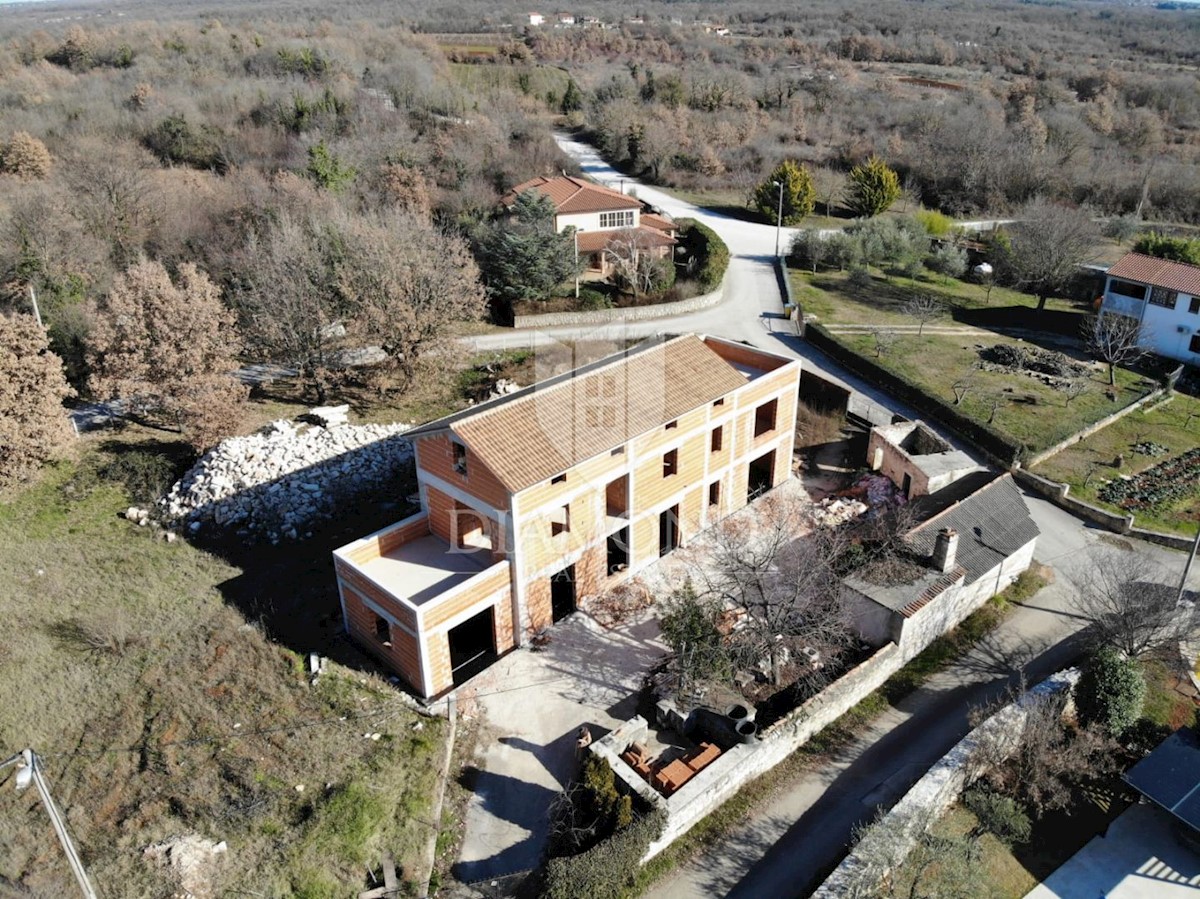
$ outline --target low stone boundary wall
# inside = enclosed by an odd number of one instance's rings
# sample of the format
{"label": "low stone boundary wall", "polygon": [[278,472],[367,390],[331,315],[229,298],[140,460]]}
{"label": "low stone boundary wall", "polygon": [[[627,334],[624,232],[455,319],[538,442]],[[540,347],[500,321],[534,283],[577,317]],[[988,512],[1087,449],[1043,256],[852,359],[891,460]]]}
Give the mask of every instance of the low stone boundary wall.
{"label": "low stone boundary wall", "polygon": [[665,801],[668,817],[663,833],[649,848],[643,862],[655,856],[739,791],[745,783],[772,769],[821,730],[853,707],[898,670],[906,660],[899,646],[893,643],[885,646],[765,731],[756,743],[735,745]]}
{"label": "low stone boundary wall", "polygon": [[1133,412],[1142,409],[1145,405],[1162,397],[1165,392],[1163,388],[1158,388],[1143,397],[1073,434],[1057,444],[1031,457],[1026,463],[1029,467],[1033,467],[1048,459],[1070,446],[1082,440]]}
{"label": "low stone boundary wall", "polygon": [[1013,477],[1022,486],[1044,497],[1056,505],[1101,527],[1112,532],[1137,538],[1178,550],[1190,550],[1193,540],[1187,537],[1155,531],[1134,526],[1135,516],[1130,514],[1124,515],[1112,512],[1070,496],[1070,485],[1042,477],[1018,466],[1012,470]]}
{"label": "low stone boundary wall", "polygon": [[[812,899],[842,899],[849,895],[860,895],[853,888],[866,886],[865,879],[878,883],[889,871],[871,869],[867,860],[872,857],[889,857],[899,864],[915,844],[919,834],[939,818],[958,798],[967,784],[983,773],[976,749],[983,744],[997,745],[1009,753],[1016,747],[1029,704],[1039,697],[1068,693],[1078,678],[1078,669],[1067,669],[1050,677],[992,716],[962,739],[919,780],[896,804],[880,822],[900,825],[884,834],[871,830],[814,893]],[[868,842],[874,839],[902,839],[903,845],[897,848],[893,842],[887,854],[872,852]]]}
{"label": "low stone boundary wall", "polygon": [[587,311],[551,313],[532,315],[519,315],[514,317],[514,329],[540,328],[573,325],[606,324],[621,321],[638,321],[669,317],[703,310],[717,305],[724,299],[724,283],[716,291],[676,302],[623,308],[600,309]]}

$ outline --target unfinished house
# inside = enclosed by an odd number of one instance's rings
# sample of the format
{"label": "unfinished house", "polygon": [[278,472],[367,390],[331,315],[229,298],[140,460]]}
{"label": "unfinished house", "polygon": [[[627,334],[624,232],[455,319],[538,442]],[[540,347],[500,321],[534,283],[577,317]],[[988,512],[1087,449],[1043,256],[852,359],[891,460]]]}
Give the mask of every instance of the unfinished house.
{"label": "unfinished house", "polygon": [[685,335],[652,341],[412,430],[421,508],[416,515],[335,551],[335,565],[346,631],[424,697],[436,696],[473,675],[499,656],[574,611],[580,599],[608,588],[789,477],[800,370],[800,362],[711,337]]}
{"label": "unfinished house", "polygon": [[901,490],[906,499],[915,499],[938,491],[968,474],[981,470],[980,466],[964,452],[955,449],[920,421],[910,421],[872,428],[868,445],[868,465],[888,478]]}

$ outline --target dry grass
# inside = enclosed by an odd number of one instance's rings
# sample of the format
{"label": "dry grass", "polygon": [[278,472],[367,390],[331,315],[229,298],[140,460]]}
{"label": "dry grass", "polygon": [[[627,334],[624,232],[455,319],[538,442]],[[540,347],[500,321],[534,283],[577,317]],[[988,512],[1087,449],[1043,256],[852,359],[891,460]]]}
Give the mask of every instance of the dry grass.
{"label": "dry grass", "polygon": [[[7,754],[30,745],[44,757],[48,777],[100,891],[107,897],[165,895],[171,891],[167,870],[143,859],[143,847],[174,835],[195,833],[230,844],[217,878],[219,895],[250,889],[259,896],[350,895],[366,883],[366,868],[386,845],[410,871],[428,834],[423,821],[443,728],[408,711],[390,686],[374,675],[333,663],[316,687],[309,686],[299,649],[332,650],[352,665],[361,664],[347,646],[279,646],[228,602],[229,585],[240,582],[268,605],[299,586],[276,571],[237,566],[180,542],[170,545],[116,517],[130,501],[123,488],[85,474],[97,451],[91,447],[78,464],[64,464],[0,505],[0,611],[8,625],[0,642],[0,745]],[[44,895],[68,895],[75,889],[35,796],[0,790],[0,879]],[[313,619],[337,609],[330,578],[309,587],[324,596],[324,607],[308,610]],[[326,553],[323,547],[292,547],[294,557]]]}

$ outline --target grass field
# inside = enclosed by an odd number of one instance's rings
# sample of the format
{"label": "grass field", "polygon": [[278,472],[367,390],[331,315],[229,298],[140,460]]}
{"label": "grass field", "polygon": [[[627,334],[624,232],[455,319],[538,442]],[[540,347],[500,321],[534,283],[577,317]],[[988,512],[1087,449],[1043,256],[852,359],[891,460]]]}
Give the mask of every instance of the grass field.
{"label": "grass field", "polygon": [[[1200,399],[1177,392],[1169,399],[1153,404],[1148,410],[1134,412],[1052,457],[1034,469],[1037,474],[1071,485],[1071,495],[1120,513],[1125,511],[1099,500],[1097,494],[1104,481],[1123,475],[1136,474],[1200,444]],[[1156,508],[1149,512],[1137,511],[1136,518],[1137,526],[1193,535],[1200,518],[1200,488],[1192,496]],[[1157,457],[1135,453],[1133,447],[1141,442],[1153,442],[1166,448],[1166,454]],[[1118,470],[1113,464],[1118,455],[1123,457],[1123,466]]]}
{"label": "grass field", "polygon": [[[1046,317],[1056,322],[1057,334],[1038,331],[1034,297],[996,288],[989,303],[981,285],[926,276],[911,283],[904,278],[873,276],[870,288],[856,290],[842,272],[811,276],[792,271],[793,285],[807,316],[811,309],[819,323],[830,326],[837,341],[946,402],[955,402],[954,383],[969,375],[973,384],[957,408],[966,415],[995,429],[1034,451],[1049,447],[1146,394],[1153,385],[1138,374],[1118,369],[1116,390],[1109,392],[1105,368],[1091,362],[1087,392],[1069,402],[1061,391],[1023,373],[975,370],[979,348],[999,344],[1044,344],[1085,361],[1070,333],[1076,312],[1063,300],[1048,304]],[[895,343],[884,355],[877,356],[875,338],[869,332],[839,330],[838,325],[916,326],[916,321],[898,310],[913,293],[939,296],[948,310],[943,318],[927,324],[923,336],[912,331],[899,333]],[[1003,326],[1005,334],[989,330]]]}
{"label": "grass field", "polygon": [[559,98],[564,95],[570,76],[564,70],[551,66],[535,65],[521,66],[490,64],[451,63],[450,68],[455,80],[475,97],[487,97],[501,90],[513,90],[542,99],[551,94]]}
{"label": "grass field", "polygon": [[[429,835],[419,816],[428,808],[433,771],[443,740],[442,724],[410,713],[390,686],[335,636],[337,605],[325,542],[317,538],[292,552],[291,576],[271,557],[260,567],[236,564],[183,543],[166,544],[154,531],[117,518],[131,500],[125,486],[102,476],[105,438],[90,438],[77,462],[63,463],[0,505],[0,610],[8,624],[0,645],[0,735],[5,754],[30,746],[43,756],[48,779],[100,892],[109,897],[171,894],[168,869],[142,858],[146,845],[189,832],[228,842],[229,851],[216,870],[217,895],[326,896],[354,894],[366,884],[365,872],[386,846],[410,874]],[[0,878],[43,895],[69,895],[75,888],[35,796],[5,788],[0,795]],[[266,636],[272,622],[247,619],[229,594],[234,583],[257,598],[265,609],[304,589],[324,600],[308,610],[308,644],[274,642]],[[338,658],[315,687],[309,685],[301,652],[311,648]],[[161,449],[149,435],[124,434],[122,440],[152,452]]]}

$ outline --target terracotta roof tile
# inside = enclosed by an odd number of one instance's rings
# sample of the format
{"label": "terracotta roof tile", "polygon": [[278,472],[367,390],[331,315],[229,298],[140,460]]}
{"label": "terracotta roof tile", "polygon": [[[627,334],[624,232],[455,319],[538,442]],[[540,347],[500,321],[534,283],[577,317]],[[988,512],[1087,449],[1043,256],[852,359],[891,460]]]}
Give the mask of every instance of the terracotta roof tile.
{"label": "terracotta roof tile", "polygon": [[675,222],[665,217],[650,213],[643,213],[640,217],[640,223],[645,226],[661,231],[672,232],[677,230],[677,226]]}
{"label": "terracotta roof tile", "polygon": [[1128,253],[1108,270],[1109,276],[1163,287],[1193,296],[1200,296],[1200,267],[1136,253]]}
{"label": "terracotta roof tile", "polygon": [[513,493],[560,474],[579,462],[616,448],[639,434],[655,429],[746,384],[746,378],[695,335],[684,335],[661,342],[644,344],[606,360],[570,372],[464,414],[459,414],[410,432],[414,437],[449,427]]}
{"label": "terracotta roof tile", "polygon": [[528,190],[534,190],[550,198],[559,214],[570,214],[641,208],[642,203],[635,198],[580,178],[569,176],[546,177],[542,176],[517,185],[504,199],[505,204],[510,204],[522,193]]}
{"label": "terracotta roof tile", "polygon": [[[616,230],[590,231],[580,232],[578,236],[578,248],[581,253],[588,253],[599,252],[605,249],[614,238],[621,234],[621,229]],[[649,248],[671,246],[678,242],[660,231],[649,228],[637,228],[638,246],[642,248]]]}

